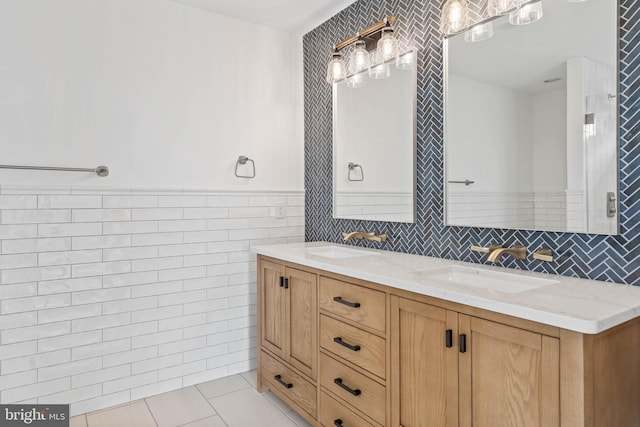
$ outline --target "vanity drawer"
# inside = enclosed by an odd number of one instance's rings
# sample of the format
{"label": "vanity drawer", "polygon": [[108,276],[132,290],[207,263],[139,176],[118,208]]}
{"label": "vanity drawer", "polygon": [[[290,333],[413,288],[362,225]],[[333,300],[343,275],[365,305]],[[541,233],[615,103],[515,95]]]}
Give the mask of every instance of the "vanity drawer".
{"label": "vanity drawer", "polygon": [[326,427],[375,427],[375,425],[369,423],[349,409],[344,406],[324,392],[321,392],[320,403],[320,423]]}
{"label": "vanity drawer", "polygon": [[269,387],[275,394],[286,397],[298,405],[315,418],[317,418],[317,390],[316,386],[312,384],[268,354],[262,351],[261,356],[261,367],[263,383]]}
{"label": "vanity drawer", "polygon": [[[380,424],[385,424],[385,419],[386,407],[385,402],[386,396],[385,387],[369,378],[324,354],[320,354],[320,385],[325,388],[346,402],[369,416]],[[352,391],[345,389],[350,388]]]}
{"label": "vanity drawer", "polygon": [[325,277],[320,277],[319,304],[320,308],[339,316],[343,317],[381,332],[385,334],[386,318],[386,294],[382,292],[373,290],[341,281]]}
{"label": "vanity drawer", "polygon": [[385,363],[386,358],[385,355],[386,344],[384,339],[324,315],[320,316],[320,343],[321,347],[336,355],[339,360],[345,360],[354,364],[366,370],[383,379],[384,379],[386,374]]}

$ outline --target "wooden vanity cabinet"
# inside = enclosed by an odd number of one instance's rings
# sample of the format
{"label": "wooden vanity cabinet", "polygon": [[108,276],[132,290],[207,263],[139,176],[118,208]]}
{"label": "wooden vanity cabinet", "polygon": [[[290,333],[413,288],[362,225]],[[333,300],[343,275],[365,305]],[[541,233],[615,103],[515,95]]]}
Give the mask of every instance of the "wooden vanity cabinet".
{"label": "wooden vanity cabinet", "polygon": [[596,335],[584,334],[451,302],[260,256],[259,261],[259,388],[267,386],[314,426],[477,427],[640,427],[640,364],[636,361],[640,350],[640,317]]}
{"label": "wooden vanity cabinet", "polygon": [[427,304],[393,296],[391,300],[392,382],[392,425],[407,427],[429,426],[438,427],[470,426],[479,427],[510,426],[539,426],[550,427],[559,425],[559,376],[558,339],[462,314]]}
{"label": "wooden vanity cabinet", "polygon": [[259,388],[266,386],[306,417],[317,418],[317,369],[318,365],[317,334],[317,275],[313,272],[291,267],[284,264],[260,259],[258,263],[258,307],[260,324],[258,334],[260,347],[259,351],[258,382]]}

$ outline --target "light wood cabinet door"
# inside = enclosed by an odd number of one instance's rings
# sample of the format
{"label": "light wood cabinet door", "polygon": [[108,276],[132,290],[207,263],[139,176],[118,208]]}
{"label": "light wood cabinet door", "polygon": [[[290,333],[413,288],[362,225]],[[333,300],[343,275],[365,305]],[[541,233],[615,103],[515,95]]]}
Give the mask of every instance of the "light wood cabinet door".
{"label": "light wood cabinet door", "polygon": [[293,366],[313,379],[316,379],[316,372],[318,352],[317,345],[317,280],[316,275],[303,271],[290,268],[286,268],[286,312],[287,338],[288,342],[286,360]]}
{"label": "light wood cabinet door", "polygon": [[265,261],[260,262],[260,291],[259,295],[261,299],[259,306],[260,310],[261,334],[261,346],[284,360],[285,356],[286,340],[286,324],[285,313],[286,293],[283,285],[283,281],[285,273],[285,268],[281,265]]}
{"label": "light wood cabinet door", "polygon": [[466,342],[466,350],[460,347],[460,427],[559,427],[559,340],[536,333],[464,315],[459,315],[459,334]]}
{"label": "light wood cabinet door", "polygon": [[[391,300],[391,395],[392,427],[453,427],[458,425],[458,351],[456,339],[457,313],[429,305],[393,296]],[[447,340],[448,334],[452,339]]]}

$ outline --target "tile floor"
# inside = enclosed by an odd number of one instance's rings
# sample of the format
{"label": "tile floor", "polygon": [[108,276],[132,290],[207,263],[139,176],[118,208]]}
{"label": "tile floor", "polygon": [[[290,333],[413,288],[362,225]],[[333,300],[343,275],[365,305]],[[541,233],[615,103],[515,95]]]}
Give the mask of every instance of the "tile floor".
{"label": "tile floor", "polygon": [[71,427],[219,427],[306,427],[311,426],[271,392],[261,393],[256,392],[256,370],[232,376],[189,387],[121,405],[77,416],[71,419]]}

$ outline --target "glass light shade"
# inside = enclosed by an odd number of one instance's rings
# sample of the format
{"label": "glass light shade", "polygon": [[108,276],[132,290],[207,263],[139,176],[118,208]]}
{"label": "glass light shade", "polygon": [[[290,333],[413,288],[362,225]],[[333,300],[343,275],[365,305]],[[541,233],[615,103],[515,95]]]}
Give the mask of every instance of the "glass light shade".
{"label": "glass light shade", "polygon": [[375,79],[382,79],[390,77],[391,73],[389,64],[387,63],[381,63],[370,68],[369,75],[370,78]]}
{"label": "glass light shade", "polygon": [[346,73],[347,67],[342,54],[338,52],[335,52],[332,54],[332,58],[328,65],[327,72],[327,79],[326,79],[328,83],[334,83],[342,80],[346,78]]}
{"label": "glass light shade", "polygon": [[412,70],[415,66],[415,55],[413,51],[409,51],[409,52],[399,55],[396,61],[396,68],[402,70]]}
{"label": "glass light shade", "polygon": [[370,58],[369,53],[366,49],[366,43],[363,41],[356,41],[354,48],[350,55],[349,60],[349,70],[351,74],[359,73],[360,72],[369,69],[370,65]]}
{"label": "glass light shade", "polygon": [[447,35],[453,34],[464,30],[469,24],[469,5],[467,0],[448,0],[443,7],[440,26],[441,32]]}
{"label": "glass light shade", "polygon": [[381,63],[386,61],[392,59],[396,58],[398,54],[398,41],[393,34],[393,29],[390,27],[386,27],[382,29],[382,35],[380,39],[377,44],[377,61]]}
{"label": "glass light shade", "polygon": [[506,14],[508,12],[513,9],[518,8],[527,0],[488,0],[487,8],[487,12],[490,17],[492,17]]}
{"label": "glass light shade", "polygon": [[464,40],[468,42],[477,42],[481,41],[486,40],[492,37],[494,33],[493,28],[493,22],[486,22],[488,23],[473,26],[473,27],[465,32],[464,36]]}
{"label": "glass light shade", "polygon": [[348,78],[346,83],[347,87],[352,88],[359,88],[364,86],[366,82],[366,73],[365,71],[355,74]]}
{"label": "glass light shade", "polygon": [[542,0],[534,3],[529,3],[510,13],[509,18],[509,23],[516,25],[525,25],[533,23],[539,20],[543,17],[543,11]]}

